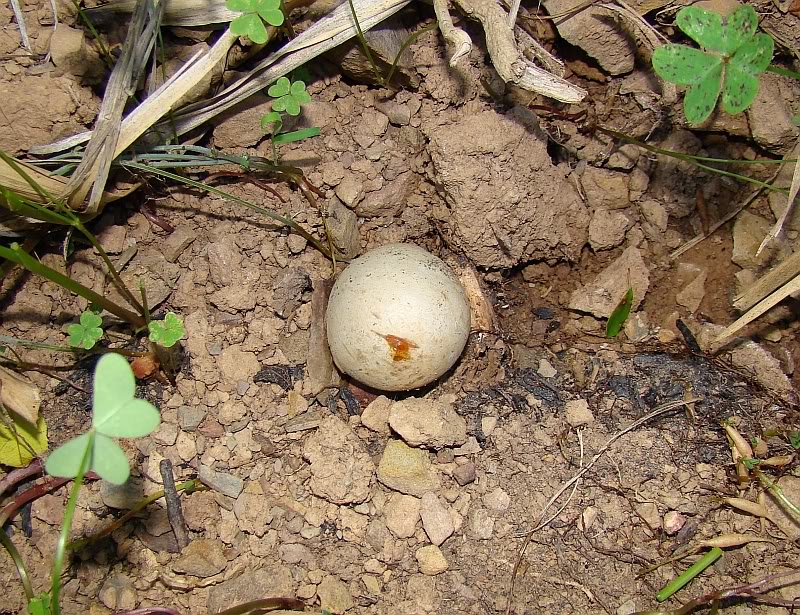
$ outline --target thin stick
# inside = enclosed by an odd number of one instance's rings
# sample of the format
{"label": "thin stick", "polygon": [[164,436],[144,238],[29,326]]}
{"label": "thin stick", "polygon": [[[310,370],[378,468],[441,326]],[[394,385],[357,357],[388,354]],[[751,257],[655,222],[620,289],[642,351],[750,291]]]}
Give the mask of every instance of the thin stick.
{"label": "thin stick", "polygon": [[583,467],[552,496],[543,509],[536,526],[527,533],[527,537],[520,550],[513,570],[505,615],[510,615],[512,606],[513,593],[519,569],[526,549],[534,533],[540,530],[552,521],[561,511],[550,517],[547,521],[543,522],[547,511],[568,488],[576,484],[608,450],[614,442],[626,434],[657,417],[667,413],[679,407],[688,405],[701,400],[701,398],[694,398],[687,400],[679,400],[666,403],[630,425],[610,438],[587,465]]}
{"label": "thin stick", "polygon": [[32,49],[24,19],[24,14],[19,4],[18,0],[9,0],[19,29],[21,42],[22,46],[30,53],[32,53]]}
{"label": "thin stick", "polygon": [[164,493],[166,504],[168,518],[177,542],[178,546],[181,550],[187,546],[190,542],[180,501],[176,488],[174,479],[172,462],[168,459],[162,459],[159,466],[164,486]]}

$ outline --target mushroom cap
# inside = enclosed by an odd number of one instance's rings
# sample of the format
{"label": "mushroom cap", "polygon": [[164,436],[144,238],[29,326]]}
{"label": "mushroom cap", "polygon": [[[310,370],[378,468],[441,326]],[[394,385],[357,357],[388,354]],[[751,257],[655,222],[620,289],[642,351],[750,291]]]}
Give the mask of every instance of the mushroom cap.
{"label": "mushroom cap", "polygon": [[439,378],[455,364],[465,347],[470,331],[470,306],[464,290],[457,278],[443,261],[420,247],[410,244],[390,244],[375,249],[356,259],[347,267],[334,284],[329,300],[326,319],[328,341],[333,359],[340,370],[372,388],[389,391],[411,390],[425,385]]}

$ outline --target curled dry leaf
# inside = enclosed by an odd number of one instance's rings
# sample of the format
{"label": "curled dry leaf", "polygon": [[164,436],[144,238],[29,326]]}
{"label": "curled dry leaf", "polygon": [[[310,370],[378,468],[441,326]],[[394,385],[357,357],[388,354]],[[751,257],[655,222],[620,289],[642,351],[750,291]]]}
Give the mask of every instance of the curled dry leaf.
{"label": "curled dry leaf", "polygon": [[155,375],[159,368],[159,363],[156,357],[148,354],[140,357],[136,357],[131,364],[131,367],[136,378],[141,380],[145,380]]}
{"label": "curled dry leaf", "polygon": [[22,376],[4,367],[0,367],[0,401],[7,410],[14,413],[32,424],[36,424],[39,414],[41,400],[38,387]]}

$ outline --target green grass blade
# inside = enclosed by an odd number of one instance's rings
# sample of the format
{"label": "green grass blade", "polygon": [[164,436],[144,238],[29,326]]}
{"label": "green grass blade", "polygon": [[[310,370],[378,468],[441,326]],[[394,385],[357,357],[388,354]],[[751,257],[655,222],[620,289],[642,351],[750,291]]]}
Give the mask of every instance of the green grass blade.
{"label": "green grass blade", "polygon": [[722,552],[720,548],[714,547],[680,575],[674,579],[658,592],[655,599],[659,602],[665,601],[695,578],[722,556]]}

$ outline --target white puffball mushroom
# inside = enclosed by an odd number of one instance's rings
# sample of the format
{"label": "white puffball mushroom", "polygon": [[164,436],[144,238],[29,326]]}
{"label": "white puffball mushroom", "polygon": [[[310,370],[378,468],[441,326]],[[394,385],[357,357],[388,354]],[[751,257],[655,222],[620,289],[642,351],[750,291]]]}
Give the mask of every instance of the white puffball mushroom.
{"label": "white puffball mushroom", "polygon": [[352,262],[339,277],[332,288],[327,311],[327,335],[332,357],[340,370],[362,383],[376,389],[390,391],[406,391],[426,385],[440,377],[456,363],[466,344],[470,330],[470,307],[465,291],[454,274],[443,261],[418,246],[407,244],[389,244],[370,251]]}

